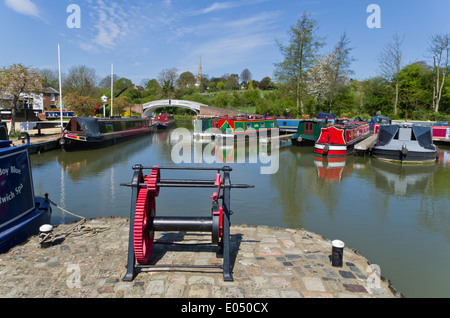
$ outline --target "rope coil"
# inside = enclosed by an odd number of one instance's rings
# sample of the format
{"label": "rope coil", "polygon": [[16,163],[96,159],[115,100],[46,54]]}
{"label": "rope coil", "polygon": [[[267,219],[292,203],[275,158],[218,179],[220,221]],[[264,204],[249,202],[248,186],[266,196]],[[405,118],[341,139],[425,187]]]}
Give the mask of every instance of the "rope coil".
{"label": "rope coil", "polygon": [[90,236],[94,236],[105,231],[109,230],[109,227],[93,227],[82,225],[86,222],[86,218],[69,211],[59,206],[51,200],[46,195],[46,199],[53,205],[59,209],[63,212],[79,218],[80,220],[67,230],[59,234],[53,235],[52,232],[46,233],[41,233],[39,236],[39,244],[49,243],[53,243],[57,239],[62,237],[64,238],[70,235],[75,236],[84,236],[82,235]]}

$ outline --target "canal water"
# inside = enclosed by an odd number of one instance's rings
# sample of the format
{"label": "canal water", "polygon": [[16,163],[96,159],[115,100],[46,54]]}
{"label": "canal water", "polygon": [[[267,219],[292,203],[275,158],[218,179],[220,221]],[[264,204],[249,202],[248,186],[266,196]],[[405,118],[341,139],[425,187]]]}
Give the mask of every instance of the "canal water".
{"label": "canal water", "polygon": [[[396,288],[407,297],[450,297],[450,290],[450,176],[450,146],[441,146],[439,163],[423,166],[403,166],[384,163],[367,156],[349,156],[340,161],[321,160],[314,156],[312,147],[297,147],[288,142],[247,147],[243,150],[230,147],[215,148],[213,143],[199,144],[174,136],[171,130],[158,132],[129,142],[98,150],[71,152],[57,150],[31,156],[35,193],[41,196],[48,192],[50,199],[68,211],[89,218],[113,216],[130,217],[131,188],[119,185],[131,182],[133,165],[153,166],[218,167],[229,165],[232,169],[231,182],[256,186],[249,189],[232,189],[231,194],[232,224],[263,225],[298,229],[304,228],[330,239],[343,240],[347,247],[357,250],[372,263],[379,266],[381,275],[390,279]],[[161,188],[156,204],[156,214],[162,216],[206,216],[210,214],[212,189]],[[215,172],[161,170],[163,179],[215,179]],[[75,217],[53,208],[52,224],[74,221]],[[177,123],[180,127],[192,129],[191,121]],[[270,174],[262,169],[271,166]],[[180,158],[185,158],[185,162],[179,163]]]}

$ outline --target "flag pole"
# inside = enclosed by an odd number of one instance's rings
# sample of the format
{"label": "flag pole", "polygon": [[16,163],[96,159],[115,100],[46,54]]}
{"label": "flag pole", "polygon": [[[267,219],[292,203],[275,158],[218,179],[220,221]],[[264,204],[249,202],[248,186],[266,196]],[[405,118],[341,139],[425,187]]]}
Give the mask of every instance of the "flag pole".
{"label": "flag pole", "polygon": [[60,104],[60,112],[61,128],[61,132],[63,132],[63,118],[62,99],[62,86],[61,75],[61,71],[60,52],[60,46],[58,42],[58,59],[59,77],[59,92],[60,94],[59,98]]}
{"label": "flag pole", "polygon": [[110,116],[113,116],[113,64],[111,64],[111,111]]}

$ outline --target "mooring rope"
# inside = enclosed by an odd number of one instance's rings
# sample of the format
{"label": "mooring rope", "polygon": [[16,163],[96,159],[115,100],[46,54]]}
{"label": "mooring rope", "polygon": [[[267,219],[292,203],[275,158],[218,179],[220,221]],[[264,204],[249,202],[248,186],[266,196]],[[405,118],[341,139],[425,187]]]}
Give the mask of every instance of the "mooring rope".
{"label": "mooring rope", "polygon": [[94,236],[102,232],[109,230],[109,227],[93,227],[82,225],[86,222],[86,218],[69,211],[61,207],[47,197],[45,198],[53,205],[59,209],[63,212],[79,218],[80,220],[67,230],[61,234],[58,234],[54,236],[51,232],[46,234],[40,235],[40,243],[54,242],[57,238],[62,236],[66,237],[70,235],[75,236],[80,236],[85,235],[90,236]]}

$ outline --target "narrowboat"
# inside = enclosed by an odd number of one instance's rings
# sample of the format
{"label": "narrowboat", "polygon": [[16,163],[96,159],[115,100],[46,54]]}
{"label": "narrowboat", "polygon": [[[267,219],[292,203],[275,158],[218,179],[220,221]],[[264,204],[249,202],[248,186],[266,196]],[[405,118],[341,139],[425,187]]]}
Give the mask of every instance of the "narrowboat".
{"label": "narrowboat", "polygon": [[137,137],[144,135],[153,131],[152,122],[150,118],[115,117],[109,118],[73,117],[66,125],[60,139],[60,143],[63,149],[68,151],[77,150],[84,150],[104,147],[108,146]]}
{"label": "narrowboat", "polygon": [[436,122],[438,123],[432,125],[432,137],[434,142],[450,142],[450,125],[446,122]]}
{"label": "narrowboat", "polygon": [[214,139],[215,135],[215,133],[218,133],[218,129],[213,129],[213,120],[217,120],[217,116],[216,118],[198,118],[193,121],[194,131],[193,129],[193,134],[194,140],[210,140]]}
{"label": "narrowboat", "polygon": [[33,182],[30,160],[29,149],[29,137],[26,145],[16,146],[12,146],[12,141],[4,138],[0,142],[0,253],[4,253],[14,246],[25,242],[29,237],[38,233],[41,226],[50,222],[51,214],[52,210],[48,198],[35,196]]}
{"label": "narrowboat", "polygon": [[334,124],[334,121],[338,119],[337,116],[331,113],[328,113],[320,112],[316,115],[316,119],[321,120],[328,122],[332,124]]}
{"label": "narrowboat", "polygon": [[439,148],[433,144],[432,133],[432,127],[428,125],[427,126],[406,124],[400,125],[381,125],[377,140],[371,150],[371,155],[375,158],[386,161],[400,163],[428,163],[433,162],[439,159]]}
{"label": "narrowboat", "polygon": [[158,129],[166,129],[172,127],[174,124],[175,126],[175,120],[173,115],[172,114],[168,114],[164,113],[162,114],[156,115],[153,120],[153,125]]}
{"label": "narrowboat", "polygon": [[327,122],[322,120],[314,119],[305,119],[300,121],[296,133],[292,137],[292,144],[297,146],[306,145],[313,145],[318,139],[321,133],[321,129],[328,126]]}
{"label": "narrowboat", "polygon": [[344,156],[352,153],[355,144],[365,139],[371,135],[370,126],[368,122],[355,121],[351,121],[343,120],[345,121],[340,121],[336,124],[321,128],[321,132],[314,146],[314,151],[316,155],[333,156]]}
{"label": "narrowboat", "polygon": [[300,123],[301,119],[283,118],[277,118],[277,124],[279,129],[283,131],[290,132],[296,132]]}
{"label": "narrowboat", "polygon": [[213,131],[216,131],[215,135],[215,139],[224,140],[222,139],[235,138],[242,136],[252,138],[261,136],[262,133],[264,133],[264,137],[268,137],[275,133],[279,134],[279,130],[276,119],[254,118],[237,117],[235,118],[221,118],[212,121],[212,127]]}
{"label": "narrowboat", "polygon": [[369,120],[370,128],[373,134],[378,134],[380,125],[390,125],[392,124],[392,120],[388,117],[382,116],[372,116],[370,122]]}

